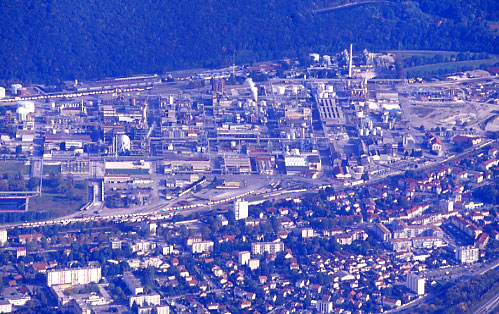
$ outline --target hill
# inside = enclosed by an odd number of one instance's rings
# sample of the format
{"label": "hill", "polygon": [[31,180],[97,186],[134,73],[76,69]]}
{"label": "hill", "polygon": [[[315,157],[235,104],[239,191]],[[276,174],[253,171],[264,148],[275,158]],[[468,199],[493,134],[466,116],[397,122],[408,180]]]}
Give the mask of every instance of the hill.
{"label": "hill", "polygon": [[0,83],[5,84],[14,80],[38,83],[56,83],[60,80],[73,79],[93,79],[142,73],[160,73],[176,69],[200,67],[216,67],[231,64],[234,57],[238,63],[306,55],[309,51],[332,52],[343,50],[351,42],[355,43],[355,49],[383,50],[390,49],[424,49],[499,53],[499,40],[488,26],[490,22],[499,20],[499,3],[495,0],[443,0],[383,1],[317,13],[321,9],[344,4],[345,1],[313,0],[172,0],[168,1],[150,0],[103,0],[83,1],[61,0],[20,0],[16,1],[1,1],[2,15],[0,22]]}

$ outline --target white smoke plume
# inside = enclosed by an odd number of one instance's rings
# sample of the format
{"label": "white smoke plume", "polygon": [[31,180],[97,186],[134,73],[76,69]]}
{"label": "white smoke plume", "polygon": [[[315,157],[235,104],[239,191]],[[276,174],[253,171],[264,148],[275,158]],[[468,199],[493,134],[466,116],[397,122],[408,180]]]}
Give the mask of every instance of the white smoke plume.
{"label": "white smoke plume", "polygon": [[249,85],[253,96],[254,101],[257,102],[258,98],[258,90],[255,84],[251,78],[247,78],[246,81]]}
{"label": "white smoke plume", "polygon": [[150,128],[147,134],[146,138],[149,138],[151,135],[155,127],[154,123]]}

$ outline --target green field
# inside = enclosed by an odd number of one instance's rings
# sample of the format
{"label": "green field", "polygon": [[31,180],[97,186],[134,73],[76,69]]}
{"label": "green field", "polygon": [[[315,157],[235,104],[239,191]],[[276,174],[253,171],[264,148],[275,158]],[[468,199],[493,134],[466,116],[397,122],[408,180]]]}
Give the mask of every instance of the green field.
{"label": "green field", "polygon": [[37,211],[48,212],[51,217],[56,217],[68,215],[77,211],[87,203],[87,190],[84,184],[75,184],[74,193],[76,198],[72,199],[68,199],[64,194],[56,194],[52,190],[44,188],[44,193],[40,196],[30,198],[28,210],[31,211]]}
{"label": "green field", "polygon": [[471,67],[475,69],[479,67],[479,66],[483,64],[492,65],[499,62],[499,57],[492,57],[492,58],[476,60],[471,60],[451,62],[442,63],[434,64],[429,64],[418,66],[405,68],[408,72],[415,71],[433,71],[441,69],[450,69],[466,67]]}
{"label": "green field", "polygon": [[390,53],[394,55],[403,59],[410,58],[408,57],[414,56],[429,57],[433,57],[437,55],[445,56],[449,57],[453,55],[456,55],[460,52],[452,51],[441,51],[421,50],[391,50],[385,52]]}
{"label": "green field", "polygon": [[20,173],[24,175],[25,175],[29,174],[30,170],[30,166],[25,164],[24,162],[12,161],[0,161],[0,174],[9,173]]}
{"label": "green field", "polygon": [[46,175],[51,174],[51,173],[55,175],[59,174],[61,171],[61,165],[44,165],[43,168],[43,174]]}

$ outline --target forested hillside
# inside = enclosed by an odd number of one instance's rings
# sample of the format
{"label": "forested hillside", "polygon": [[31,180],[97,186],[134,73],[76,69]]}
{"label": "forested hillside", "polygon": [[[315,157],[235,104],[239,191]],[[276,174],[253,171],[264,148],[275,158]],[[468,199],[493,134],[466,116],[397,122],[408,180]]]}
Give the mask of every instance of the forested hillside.
{"label": "forested hillside", "polygon": [[297,56],[313,51],[332,53],[344,49],[351,42],[355,43],[355,49],[381,50],[386,49],[426,49],[499,53],[499,40],[488,27],[488,23],[499,20],[499,0],[433,0],[393,1],[359,6],[322,13],[312,13],[316,9],[330,7],[346,1],[278,0],[94,0],[76,1],[72,0],[0,0],[0,83],[4,84],[12,80],[39,83],[78,78],[88,79],[144,73],[160,73],[174,69],[231,65],[234,55],[237,63]]}

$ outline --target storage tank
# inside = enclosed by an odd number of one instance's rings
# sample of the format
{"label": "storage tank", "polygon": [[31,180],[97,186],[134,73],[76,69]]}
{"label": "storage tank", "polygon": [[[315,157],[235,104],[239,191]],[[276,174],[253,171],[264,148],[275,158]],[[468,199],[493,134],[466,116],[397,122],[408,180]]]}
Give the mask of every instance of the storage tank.
{"label": "storage tank", "polygon": [[0,88],[0,98],[4,98],[5,96],[5,88],[1,87]]}
{"label": "storage tank", "polygon": [[277,85],[276,88],[277,94],[282,95],[286,94],[285,93],[286,87],[282,85]]}
{"label": "storage tank", "polygon": [[18,107],[16,111],[16,116],[18,121],[23,122],[21,121],[26,121],[29,113],[27,109],[24,107]]}
{"label": "storage tank", "polygon": [[116,150],[119,152],[125,152],[130,150],[131,148],[131,144],[130,139],[127,135],[123,134],[119,135],[117,135],[116,142]]}

